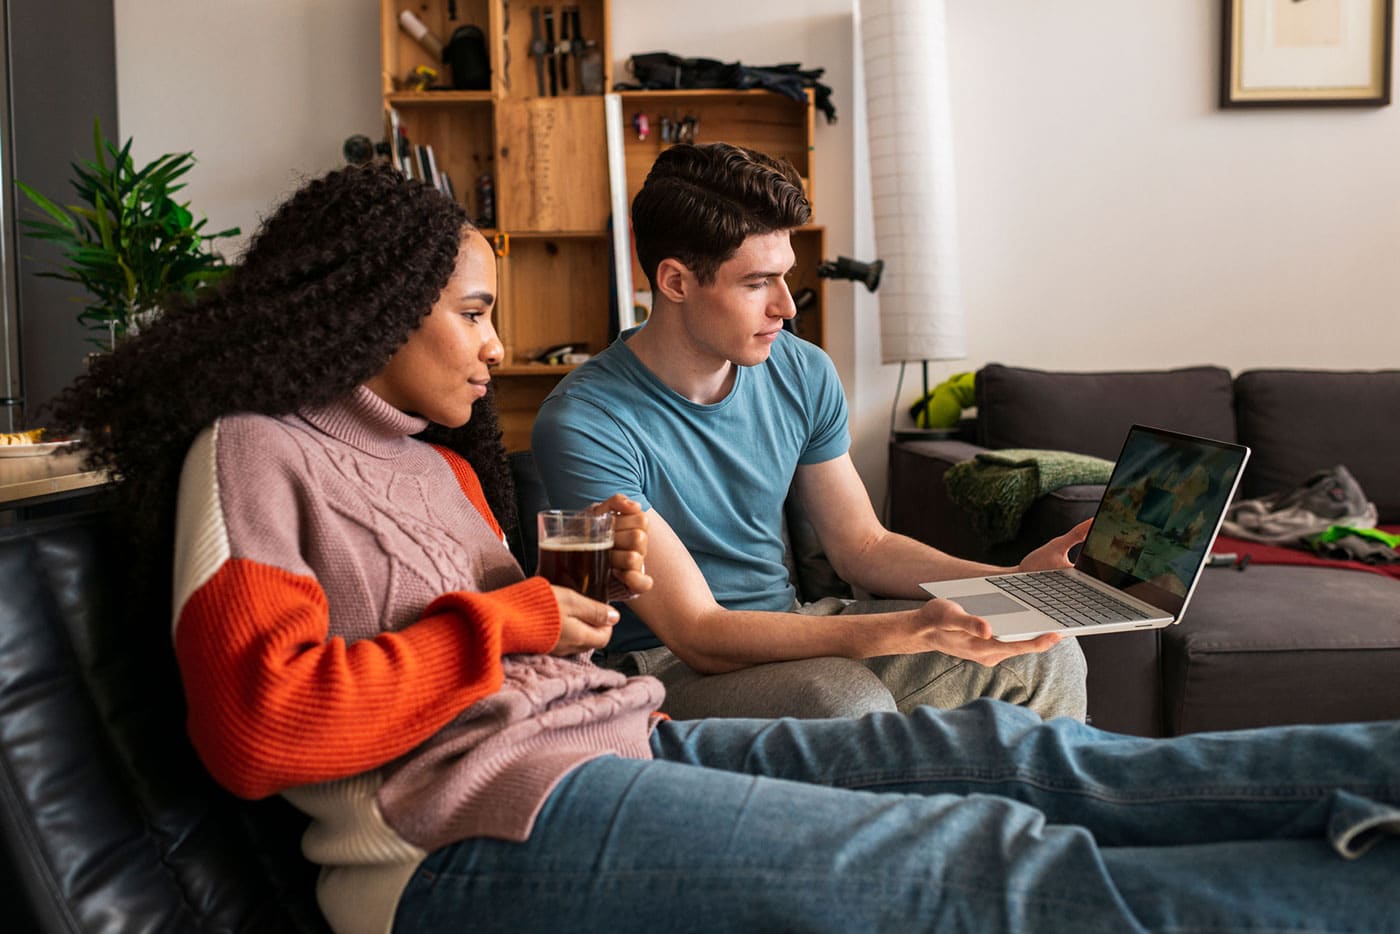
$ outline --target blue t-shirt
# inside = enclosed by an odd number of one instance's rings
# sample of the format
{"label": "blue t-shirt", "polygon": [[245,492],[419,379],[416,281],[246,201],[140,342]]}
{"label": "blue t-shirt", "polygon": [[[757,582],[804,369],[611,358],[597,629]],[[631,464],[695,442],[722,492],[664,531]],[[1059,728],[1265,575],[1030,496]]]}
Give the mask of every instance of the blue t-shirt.
{"label": "blue t-shirt", "polygon": [[[695,404],[674,392],[646,368],[626,345],[631,331],[566,377],[543,402],[533,425],[532,450],[552,506],[575,509],[622,492],[645,507],[655,509],[676,532],[704,575],[718,603],[730,609],[790,611],[796,598],[783,560],[782,511],[797,465],[829,461],[849,450],[846,402],[834,366],[822,350],[786,331],[780,333],[763,365],[738,368],[733,388],[725,399],[710,405]],[[626,605],[619,606],[622,616],[609,649],[628,652],[661,644]]]}

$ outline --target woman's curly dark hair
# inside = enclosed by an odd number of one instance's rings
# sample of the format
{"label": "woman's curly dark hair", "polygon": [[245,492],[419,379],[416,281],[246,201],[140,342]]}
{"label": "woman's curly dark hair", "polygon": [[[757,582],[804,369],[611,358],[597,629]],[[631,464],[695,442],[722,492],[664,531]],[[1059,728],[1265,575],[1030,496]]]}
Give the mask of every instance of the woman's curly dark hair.
{"label": "woman's curly dark hair", "polygon": [[[429,312],[453,273],[463,234],[472,227],[463,209],[448,197],[380,163],[336,170],[303,186],[264,221],[237,267],[215,292],[191,304],[173,306],[152,326],[92,361],[89,370],[66,389],[50,408],[58,428],[85,433],[94,466],[111,470],[119,482],[115,489],[144,579],[168,595],[178,480],[184,457],[197,434],[221,416],[239,412],[281,415],[341,398],[379,371]],[[449,447],[465,456],[479,475],[491,508],[509,535],[514,533],[514,494],[491,394],[476,405],[469,423],[455,430],[433,425],[419,437]]]}

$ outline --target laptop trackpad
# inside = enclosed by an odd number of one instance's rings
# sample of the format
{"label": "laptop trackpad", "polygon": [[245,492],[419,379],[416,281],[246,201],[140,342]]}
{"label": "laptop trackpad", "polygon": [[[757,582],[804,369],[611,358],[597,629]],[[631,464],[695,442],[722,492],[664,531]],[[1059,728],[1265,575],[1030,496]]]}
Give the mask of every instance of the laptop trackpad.
{"label": "laptop trackpad", "polygon": [[982,617],[986,617],[1014,612],[1025,612],[1027,608],[1001,592],[988,592],[957,597],[949,599],[963,607],[969,614]]}

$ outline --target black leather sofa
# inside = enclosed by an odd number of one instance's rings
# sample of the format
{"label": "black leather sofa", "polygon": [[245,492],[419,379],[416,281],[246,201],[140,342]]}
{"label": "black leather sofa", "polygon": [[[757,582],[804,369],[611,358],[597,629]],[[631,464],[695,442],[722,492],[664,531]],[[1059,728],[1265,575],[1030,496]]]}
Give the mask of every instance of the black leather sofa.
{"label": "black leather sofa", "polygon": [[[300,839],[307,820],[280,797],[250,803],[233,797],[210,780],[185,736],[183,701],[170,643],[169,620],[133,620],[124,610],[123,537],[98,490],[75,496],[0,504],[0,808],[4,829],[0,858],[0,930],[26,934],[130,934],[134,932],[222,932],[324,934],[329,931],[314,901],[315,868],[301,856]],[[534,567],[534,512],[545,505],[545,495],[528,452],[510,456],[519,506],[520,531],[511,544],[525,567]]]}
{"label": "black leather sofa", "polygon": [[[968,513],[948,497],[943,477],[949,467],[990,448],[1060,449],[1114,459],[1130,424],[1138,422],[1250,445],[1253,454],[1237,495],[1247,498],[1294,488],[1316,470],[1344,463],[1377,506],[1382,526],[1400,520],[1400,371],[1251,370],[1237,375],[1212,365],[1164,371],[1054,372],[992,364],[977,372],[976,418],[951,437],[936,440],[898,439],[890,447],[890,528],[964,556],[1011,565],[1032,548],[1095,513],[1103,486],[1072,485],[1042,496],[1027,512],[1016,540],[992,546],[980,538]],[[1251,564],[1243,574],[1224,567],[1206,569],[1181,624],[1162,630],[1094,636],[1081,640],[1089,665],[1089,713],[1096,726],[1149,736],[1278,724],[1400,718],[1400,580],[1373,573],[1335,568]]]}
{"label": "black leather sofa", "polygon": [[171,653],[167,619],[138,624],[123,613],[123,537],[101,505],[99,493],[54,504],[0,508],[0,652],[0,807],[4,814],[3,863],[0,867],[5,930],[20,932],[326,932],[313,900],[314,870],[300,855],[299,838],[306,821],[280,798],[251,803],[235,799],[209,780],[185,738],[181,695]]}

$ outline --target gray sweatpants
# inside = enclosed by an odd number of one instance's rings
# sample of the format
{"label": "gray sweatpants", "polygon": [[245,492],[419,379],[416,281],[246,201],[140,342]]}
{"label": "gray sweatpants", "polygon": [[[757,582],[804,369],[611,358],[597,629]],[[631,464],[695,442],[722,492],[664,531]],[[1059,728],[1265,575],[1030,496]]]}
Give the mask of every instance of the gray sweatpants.
{"label": "gray sweatpants", "polygon": [[[1047,719],[1064,715],[1083,721],[1086,713],[1086,663],[1077,639],[1069,638],[1047,652],[1017,656],[992,667],[936,652],[857,659],[822,657],[762,664],[719,675],[703,675],[686,666],[665,646],[611,657],[605,663],[628,674],[649,674],[661,680],[667,691],[662,710],[676,720],[710,717],[801,718],[856,717],[875,711],[908,711],[919,705],[950,709],[984,696],[1028,707]],[[853,603],[828,598],[803,606],[798,612],[810,615],[878,613],[910,609],[923,605],[918,601],[861,601]]]}

